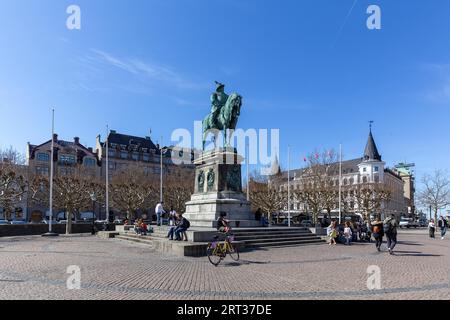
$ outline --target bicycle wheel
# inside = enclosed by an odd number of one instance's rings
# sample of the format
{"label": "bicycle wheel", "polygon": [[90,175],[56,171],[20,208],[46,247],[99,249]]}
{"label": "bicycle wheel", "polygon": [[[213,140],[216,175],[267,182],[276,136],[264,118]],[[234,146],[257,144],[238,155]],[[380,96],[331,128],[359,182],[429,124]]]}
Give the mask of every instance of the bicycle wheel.
{"label": "bicycle wheel", "polygon": [[240,256],[239,255],[239,251],[237,247],[230,243],[229,245],[228,252],[228,253],[233,260],[235,261],[239,261]]}
{"label": "bicycle wheel", "polygon": [[212,264],[217,267],[220,263],[222,259],[222,258],[217,252],[219,248],[218,249],[217,245],[209,244],[207,248],[207,255],[210,262]]}

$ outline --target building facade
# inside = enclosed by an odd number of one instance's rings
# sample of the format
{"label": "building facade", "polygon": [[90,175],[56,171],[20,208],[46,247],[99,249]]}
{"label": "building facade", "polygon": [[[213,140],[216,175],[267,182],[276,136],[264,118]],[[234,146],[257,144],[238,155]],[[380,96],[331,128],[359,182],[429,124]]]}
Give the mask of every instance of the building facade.
{"label": "building facade", "polygon": [[[92,176],[94,178],[100,178],[101,164],[99,161],[97,153],[92,149],[81,144],[79,138],[75,137],[72,141],[68,141],[59,139],[56,133],[53,137],[54,151],[54,158],[51,160],[51,150],[52,140],[49,140],[39,145],[28,143],[26,158],[28,169],[28,174],[29,178],[36,175],[50,176],[50,170],[51,162],[53,160],[54,176],[63,175],[69,175],[75,172],[75,166],[82,166],[84,174]],[[48,214],[48,208],[41,207],[33,204],[30,198],[28,200],[28,213],[27,220],[35,220],[44,219]],[[54,218],[57,217],[58,212],[54,212]]]}
{"label": "building facade", "polygon": [[[375,185],[390,191],[390,196],[388,201],[382,201],[380,210],[382,218],[394,213],[398,218],[407,213],[408,209],[406,204],[404,195],[405,181],[397,172],[386,167],[386,164],[379,153],[373,137],[372,131],[370,131],[367,143],[364,152],[363,157],[341,162],[341,185],[342,195],[341,207],[343,213],[362,215],[362,208],[358,208],[358,202],[355,195],[356,190],[363,185]],[[307,184],[311,182],[306,169],[300,169],[291,171],[291,178],[290,187],[295,195],[295,190],[300,190]],[[307,215],[311,211],[307,204],[300,201],[294,198],[291,202],[291,214],[296,215],[303,214]],[[283,191],[287,191],[287,172],[282,172],[269,179],[269,183],[279,188]],[[338,189],[339,183],[339,162],[330,164],[329,168],[329,172],[331,183],[335,189]],[[339,209],[339,198],[337,197],[332,211],[332,215],[336,215]],[[272,168],[272,172],[278,171]],[[325,214],[324,210],[321,214]]]}

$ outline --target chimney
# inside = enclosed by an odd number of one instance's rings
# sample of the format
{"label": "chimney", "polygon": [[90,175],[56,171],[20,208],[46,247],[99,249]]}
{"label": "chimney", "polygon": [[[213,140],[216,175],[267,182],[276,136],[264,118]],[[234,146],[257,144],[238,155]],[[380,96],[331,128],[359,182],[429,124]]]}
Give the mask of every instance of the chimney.
{"label": "chimney", "polygon": [[53,134],[53,140],[55,143],[58,139],[58,134],[54,133],[56,134]]}
{"label": "chimney", "polygon": [[77,145],[79,145],[80,141],[80,138],[78,137],[74,137],[74,143]]}
{"label": "chimney", "polygon": [[93,148],[92,147],[88,147],[88,149],[92,154],[93,152]]}
{"label": "chimney", "polygon": [[148,136],[146,136],[145,138],[146,140],[150,140],[152,139]]}

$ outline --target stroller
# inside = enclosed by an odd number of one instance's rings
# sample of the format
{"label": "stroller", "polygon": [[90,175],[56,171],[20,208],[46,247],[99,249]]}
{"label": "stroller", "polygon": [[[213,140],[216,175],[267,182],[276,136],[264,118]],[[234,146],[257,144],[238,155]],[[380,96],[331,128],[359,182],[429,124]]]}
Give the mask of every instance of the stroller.
{"label": "stroller", "polygon": [[360,231],[359,236],[360,242],[371,242],[371,232],[369,228],[365,225],[362,225]]}

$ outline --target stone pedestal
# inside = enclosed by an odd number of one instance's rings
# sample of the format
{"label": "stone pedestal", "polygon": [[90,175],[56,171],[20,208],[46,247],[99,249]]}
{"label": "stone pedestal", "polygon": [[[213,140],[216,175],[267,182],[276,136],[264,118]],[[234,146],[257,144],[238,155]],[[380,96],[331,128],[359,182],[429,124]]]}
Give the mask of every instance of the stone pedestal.
{"label": "stone pedestal", "polygon": [[204,152],[202,156],[193,163],[196,165],[195,186],[195,191],[190,201],[186,203],[186,211],[185,216],[191,223],[191,227],[198,227],[215,228],[221,212],[226,212],[232,227],[257,227],[261,225],[260,222],[255,220],[251,210],[250,202],[247,201],[242,191],[241,166],[243,158],[237,154],[236,150],[232,149],[216,149],[210,151]]}

